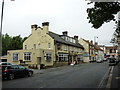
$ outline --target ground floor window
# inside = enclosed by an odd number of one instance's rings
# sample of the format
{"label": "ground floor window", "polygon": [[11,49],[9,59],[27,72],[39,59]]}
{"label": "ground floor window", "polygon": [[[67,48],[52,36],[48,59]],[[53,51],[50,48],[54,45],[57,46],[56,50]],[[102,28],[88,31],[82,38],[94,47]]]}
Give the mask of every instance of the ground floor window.
{"label": "ground floor window", "polygon": [[50,52],[46,52],[45,55],[45,60],[47,61],[51,61],[52,57],[52,53]]}
{"label": "ground floor window", "polygon": [[28,60],[27,61],[31,60],[31,52],[25,52],[24,55],[24,60]]}
{"label": "ground floor window", "polygon": [[13,61],[18,61],[19,57],[19,54],[17,53],[13,53]]}
{"label": "ground floor window", "polygon": [[67,63],[68,59],[68,54],[59,54],[58,58],[60,58],[57,60],[62,61],[66,61]]}
{"label": "ground floor window", "polygon": [[78,55],[77,58],[78,61],[82,61],[83,59],[83,55]]}

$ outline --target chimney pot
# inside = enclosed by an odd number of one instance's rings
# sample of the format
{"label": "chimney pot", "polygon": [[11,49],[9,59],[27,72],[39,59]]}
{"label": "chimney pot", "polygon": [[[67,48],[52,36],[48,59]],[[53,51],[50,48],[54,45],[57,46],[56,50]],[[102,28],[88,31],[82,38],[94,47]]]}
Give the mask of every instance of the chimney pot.
{"label": "chimney pot", "polygon": [[31,25],[32,30],[34,28],[36,28],[37,30],[37,26],[39,25],[35,24],[33,25]]}
{"label": "chimney pot", "polygon": [[68,32],[67,31],[63,31],[65,32],[62,32],[64,36],[67,36]]}
{"label": "chimney pot", "polygon": [[44,22],[43,21],[42,26],[49,26],[49,22]]}

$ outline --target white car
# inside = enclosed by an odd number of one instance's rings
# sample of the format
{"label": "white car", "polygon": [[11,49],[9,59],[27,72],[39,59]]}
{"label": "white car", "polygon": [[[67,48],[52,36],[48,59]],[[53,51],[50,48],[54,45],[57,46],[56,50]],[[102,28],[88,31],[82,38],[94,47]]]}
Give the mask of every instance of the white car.
{"label": "white car", "polygon": [[95,62],[100,63],[103,61],[100,59],[99,59]]}

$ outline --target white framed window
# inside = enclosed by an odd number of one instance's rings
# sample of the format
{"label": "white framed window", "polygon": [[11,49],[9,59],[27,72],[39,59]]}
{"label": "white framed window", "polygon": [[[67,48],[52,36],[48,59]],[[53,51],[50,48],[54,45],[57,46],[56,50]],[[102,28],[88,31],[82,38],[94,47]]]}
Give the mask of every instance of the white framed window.
{"label": "white framed window", "polygon": [[24,52],[24,60],[29,61],[31,60],[31,52]]}
{"label": "white framed window", "polygon": [[17,53],[13,53],[13,61],[18,61],[19,57],[19,54]]}
{"label": "white framed window", "polygon": [[67,62],[68,60],[68,54],[59,54],[59,61]]}
{"label": "white framed window", "polygon": [[49,42],[48,44],[48,48],[51,48],[51,44]]}
{"label": "white framed window", "polygon": [[64,49],[65,51],[68,50],[67,47],[67,45],[64,45]]}
{"label": "white framed window", "polygon": [[51,61],[52,57],[52,53],[50,52],[45,52],[45,60],[47,61]]}
{"label": "white framed window", "polygon": [[38,44],[38,48],[40,48],[40,44]]}
{"label": "white framed window", "polygon": [[72,42],[72,38],[70,38],[70,42]]}
{"label": "white framed window", "polygon": [[75,43],[75,40],[73,38],[73,43]]}
{"label": "white framed window", "polygon": [[25,49],[27,49],[27,45],[25,45]]}
{"label": "white framed window", "polygon": [[36,49],[36,44],[33,45],[34,49]]}

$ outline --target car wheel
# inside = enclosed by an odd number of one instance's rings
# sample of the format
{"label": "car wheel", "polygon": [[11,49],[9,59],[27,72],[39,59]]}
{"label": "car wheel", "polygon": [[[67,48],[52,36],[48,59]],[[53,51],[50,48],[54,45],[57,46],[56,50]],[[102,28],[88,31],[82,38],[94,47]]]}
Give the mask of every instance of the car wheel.
{"label": "car wheel", "polygon": [[32,72],[28,72],[28,77],[30,77],[34,74]]}
{"label": "car wheel", "polygon": [[14,79],[14,74],[10,74],[9,77],[10,80]]}

